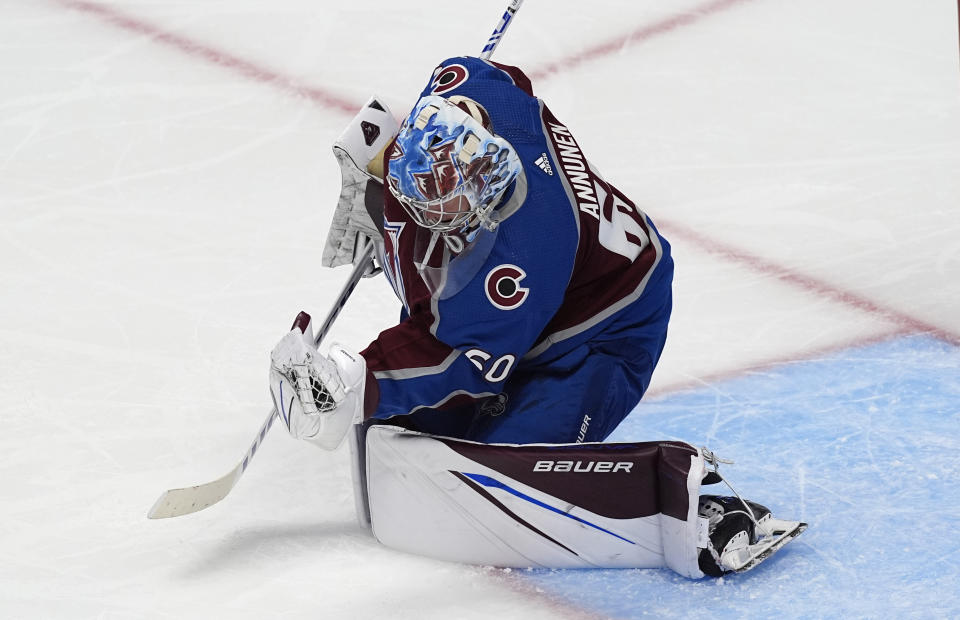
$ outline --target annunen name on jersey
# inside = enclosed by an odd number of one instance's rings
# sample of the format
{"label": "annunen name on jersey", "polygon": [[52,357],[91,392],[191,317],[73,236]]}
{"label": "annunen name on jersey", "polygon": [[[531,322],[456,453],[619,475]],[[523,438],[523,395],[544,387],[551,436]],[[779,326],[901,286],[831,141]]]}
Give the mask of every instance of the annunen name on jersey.
{"label": "annunen name on jersey", "polygon": [[613,461],[598,461],[538,460],[533,468],[533,472],[544,472],[611,473],[622,472],[629,473],[633,465],[633,462],[625,461],[611,462]]}
{"label": "annunen name on jersey", "polygon": [[557,149],[561,166],[573,188],[576,195],[579,209],[600,221],[599,206],[597,202],[596,193],[586,161],[573,136],[565,126],[552,122],[547,122],[548,126]]}

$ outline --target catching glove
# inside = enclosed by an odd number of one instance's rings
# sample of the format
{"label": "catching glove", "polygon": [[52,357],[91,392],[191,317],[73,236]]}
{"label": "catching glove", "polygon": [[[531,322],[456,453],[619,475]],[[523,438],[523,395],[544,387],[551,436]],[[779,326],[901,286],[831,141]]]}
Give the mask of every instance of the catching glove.
{"label": "catching glove", "polygon": [[320,354],[315,345],[310,315],[301,311],[290,330],[272,350],[269,376],[271,394],[280,417],[293,437],[308,440],[331,451],[339,446],[351,425],[362,421],[363,401],[366,378],[366,364],[361,356],[347,351],[338,345],[332,345],[327,356]]}

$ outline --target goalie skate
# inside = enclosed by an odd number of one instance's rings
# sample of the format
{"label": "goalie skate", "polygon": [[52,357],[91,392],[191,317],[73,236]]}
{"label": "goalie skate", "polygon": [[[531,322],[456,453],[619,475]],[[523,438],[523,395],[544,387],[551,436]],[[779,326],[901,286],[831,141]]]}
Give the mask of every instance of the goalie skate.
{"label": "goalie skate", "polygon": [[756,543],[737,549],[730,549],[720,556],[720,564],[725,570],[738,573],[748,571],[769,558],[789,542],[798,536],[807,528],[807,524],[802,522],[783,520],[769,517],[758,524],[757,531],[759,538]]}
{"label": "goalie skate", "polygon": [[743,572],[751,569],[767,559],[806,529],[808,524],[774,518],[768,508],[748,500],[744,502],[738,497],[727,497],[707,495],[700,497],[699,516],[708,521],[709,535],[709,545],[700,552],[700,567],[705,574],[717,577],[730,572]]}

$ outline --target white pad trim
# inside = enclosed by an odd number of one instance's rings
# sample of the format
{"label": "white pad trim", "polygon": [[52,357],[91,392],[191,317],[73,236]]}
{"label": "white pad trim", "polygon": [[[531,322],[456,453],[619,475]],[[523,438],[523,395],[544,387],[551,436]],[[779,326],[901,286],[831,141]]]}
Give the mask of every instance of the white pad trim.
{"label": "white pad trim", "polygon": [[666,565],[679,574],[696,579],[704,577],[704,573],[699,568],[699,550],[709,544],[708,521],[698,516],[699,498],[701,483],[705,473],[705,464],[702,455],[698,449],[697,455],[690,455],[691,463],[687,479],[688,501],[688,514],[685,522],[665,514],[660,514]]}

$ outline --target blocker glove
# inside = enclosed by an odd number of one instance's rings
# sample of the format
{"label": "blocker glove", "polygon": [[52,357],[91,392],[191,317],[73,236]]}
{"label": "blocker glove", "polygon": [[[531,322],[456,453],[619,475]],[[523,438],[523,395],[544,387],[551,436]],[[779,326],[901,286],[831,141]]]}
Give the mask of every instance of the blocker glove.
{"label": "blocker glove", "polygon": [[310,315],[302,311],[297,317],[290,332],[284,336],[271,352],[270,389],[278,413],[293,437],[308,440],[330,450],[339,446],[351,425],[362,421],[363,399],[367,372],[365,362],[361,355],[350,353],[335,343],[326,356],[320,353],[315,345]]}

